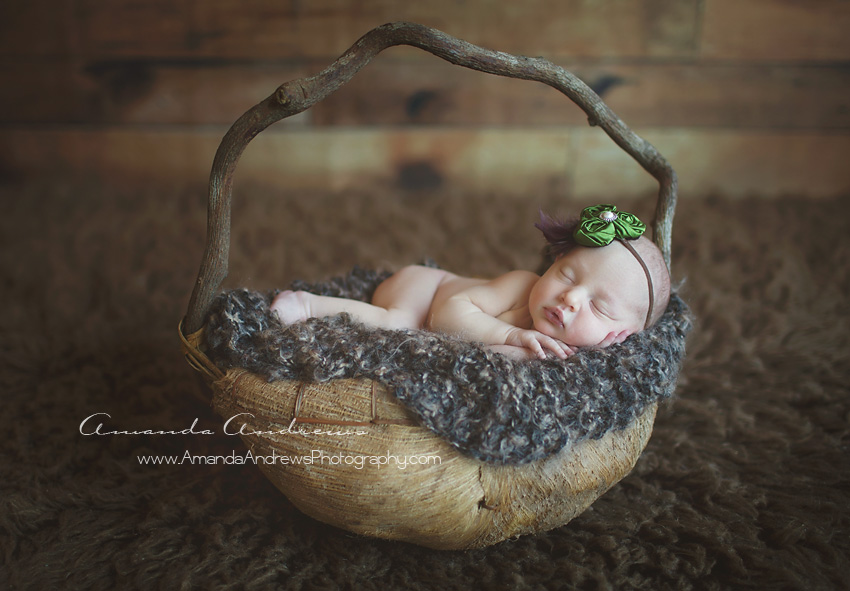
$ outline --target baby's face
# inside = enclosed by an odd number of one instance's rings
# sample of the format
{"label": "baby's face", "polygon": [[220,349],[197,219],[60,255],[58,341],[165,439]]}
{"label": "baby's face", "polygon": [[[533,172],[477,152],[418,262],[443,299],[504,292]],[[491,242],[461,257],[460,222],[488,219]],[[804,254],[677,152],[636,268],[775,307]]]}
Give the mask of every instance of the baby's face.
{"label": "baby's face", "polygon": [[603,248],[578,247],[558,259],[534,285],[529,298],[529,309],[535,330],[575,347],[600,345],[608,336],[623,333],[630,334],[642,330],[649,303],[649,297],[646,277],[636,258],[622,245],[613,243]]}

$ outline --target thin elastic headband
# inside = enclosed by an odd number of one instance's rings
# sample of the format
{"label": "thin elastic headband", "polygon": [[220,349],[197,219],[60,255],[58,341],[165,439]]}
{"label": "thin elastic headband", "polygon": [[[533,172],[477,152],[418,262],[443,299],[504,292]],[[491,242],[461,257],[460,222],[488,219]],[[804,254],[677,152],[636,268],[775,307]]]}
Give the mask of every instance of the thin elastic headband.
{"label": "thin elastic headband", "polygon": [[654,304],[654,294],[653,283],[651,278],[651,274],[647,265],[634,247],[625,239],[617,239],[617,241],[629,250],[640,264],[645,274],[647,280],[649,299],[649,305],[645,321],[644,329],[649,328],[653,312]]}

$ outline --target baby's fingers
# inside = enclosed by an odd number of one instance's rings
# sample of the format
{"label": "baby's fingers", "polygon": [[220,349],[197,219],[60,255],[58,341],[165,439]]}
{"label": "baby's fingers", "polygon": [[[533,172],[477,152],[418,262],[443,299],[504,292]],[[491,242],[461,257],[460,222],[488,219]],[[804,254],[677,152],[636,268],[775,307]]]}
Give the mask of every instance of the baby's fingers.
{"label": "baby's fingers", "polygon": [[617,332],[612,331],[599,343],[598,347],[603,348],[610,346],[610,345],[622,343],[631,333],[626,330],[621,331]]}
{"label": "baby's fingers", "polygon": [[613,344],[614,340],[617,334],[611,331],[602,341],[597,344],[597,347],[601,348],[605,348]]}
{"label": "baby's fingers", "polygon": [[565,343],[559,341],[555,341],[559,346],[564,354],[564,358],[574,355],[578,350],[570,346]]}
{"label": "baby's fingers", "polygon": [[567,344],[553,338],[547,337],[545,340],[546,347],[554,353],[559,359],[564,359],[576,352]]}
{"label": "baby's fingers", "polygon": [[545,338],[543,334],[538,334],[532,331],[524,331],[521,336],[521,342],[522,346],[530,350],[534,355],[540,359],[546,359],[546,353],[541,342],[541,337]]}
{"label": "baby's fingers", "polygon": [[541,343],[536,339],[529,339],[528,348],[540,359],[546,359],[546,353]]}

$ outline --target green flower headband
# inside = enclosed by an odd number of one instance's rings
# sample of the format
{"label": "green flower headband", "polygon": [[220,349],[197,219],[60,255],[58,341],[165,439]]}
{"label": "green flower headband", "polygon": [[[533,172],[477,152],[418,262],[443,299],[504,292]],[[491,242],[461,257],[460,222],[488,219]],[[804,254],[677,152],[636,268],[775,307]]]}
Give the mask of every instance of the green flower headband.
{"label": "green flower headband", "polygon": [[645,224],[636,216],[630,213],[618,211],[617,206],[602,204],[585,208],[582,212],[578,227],[575,231],[574,237],[578,244],[588,247],[600,247],[609,245],[615,238],[619,240],[633,240],[639,238],[646,230]]}
{"label": "green flower headband", "polygon": [[646,231],[646,225],[636,216],[627,212],[618,211],[617,207],[609,204],[601,204],[585,208],[582,212],[579,223],[574,233],[574,238],[579,245],[587,247],[603,247],[608,245],[616,239],[620,243],[630,251],[640,264],[646,275],[649,293],[649,306],[645,322],[645,329],[650,326],[654,303],[654,290],[650,272],[646,264],[635,248],[628,241],[637,239]]}

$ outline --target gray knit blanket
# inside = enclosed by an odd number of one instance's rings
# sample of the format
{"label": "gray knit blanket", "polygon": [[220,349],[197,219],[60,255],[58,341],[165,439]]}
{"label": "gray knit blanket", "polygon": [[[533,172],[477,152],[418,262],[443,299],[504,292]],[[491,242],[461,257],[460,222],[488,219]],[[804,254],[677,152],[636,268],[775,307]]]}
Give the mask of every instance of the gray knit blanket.
{"label": "gray knit blanket", "polygon": [[[283,326],[268,308],[275,293],[263,294],[246,289],[223,292],[214,303],[207,321],[205,335],[209,356],[221,367],[243,367],[272,381],[288,379],[319,382],[342,378],[367,377],[384,384],[429,428],[462,452],[489,463],[518,464],[544,458],[583,438],[600,438],[613,429],[625,429],[649,404],[672,397],[685,351],[685,338],[693,323],[687,306],[675,292],[662,318],[654,327],[631,336],[624,343],[604,349],[584,349],[566,359],[514,360],[476,344],[423,330],[384,330],[365,326],[345,314]],[[320,294],[369,301],[375,288],[389,274],[356,268],[346,275],[316,285],[295,281],[291,288]]]}

